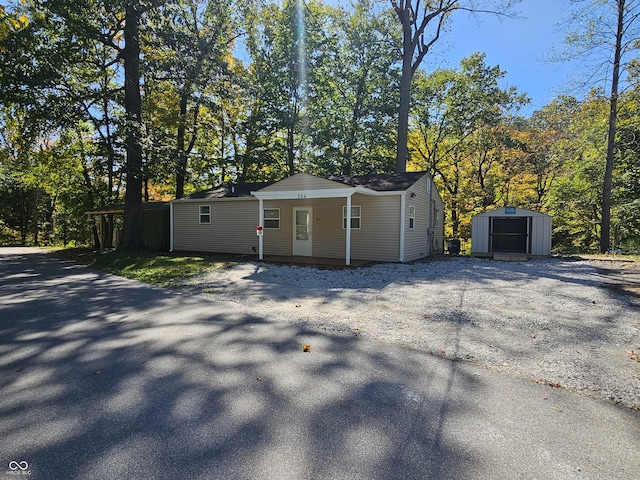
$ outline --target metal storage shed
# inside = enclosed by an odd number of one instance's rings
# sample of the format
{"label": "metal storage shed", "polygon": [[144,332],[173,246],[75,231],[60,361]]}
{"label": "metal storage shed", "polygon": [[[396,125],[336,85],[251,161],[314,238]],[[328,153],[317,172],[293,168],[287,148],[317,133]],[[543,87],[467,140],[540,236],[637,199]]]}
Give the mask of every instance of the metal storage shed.
{"label": "metal storage shed", "polygon": [[496,253],[514,253],[538,256],[551,255],[552,218],[548,215],[525,209],[508,206],[499,209],[476,215],[472,220],[472,250],[471,254],[481,256]]}

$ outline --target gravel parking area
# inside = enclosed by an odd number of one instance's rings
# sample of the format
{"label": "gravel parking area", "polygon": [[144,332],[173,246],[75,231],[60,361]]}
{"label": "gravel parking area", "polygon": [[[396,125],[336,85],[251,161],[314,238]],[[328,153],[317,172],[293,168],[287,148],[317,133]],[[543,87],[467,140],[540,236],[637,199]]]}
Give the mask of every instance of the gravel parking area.
{"label": "gravel parking area", "polygon": [[479,258],[453,257],[411,264],[378,264],[367,267],[336,269],[248,262],[198,278],[187,279],[180,287],[185,290],[235,302],[241,310],[275,321],[289,322],[313,330],[326,330],[392,342],[455,360],[475,363],[486,368],[498,369],[551,386],[602,397],[633,409],[640,408],[640,308],[631,294],[621,288],[628,265],[600,260],[543,259],[526,262],[502,262]]}

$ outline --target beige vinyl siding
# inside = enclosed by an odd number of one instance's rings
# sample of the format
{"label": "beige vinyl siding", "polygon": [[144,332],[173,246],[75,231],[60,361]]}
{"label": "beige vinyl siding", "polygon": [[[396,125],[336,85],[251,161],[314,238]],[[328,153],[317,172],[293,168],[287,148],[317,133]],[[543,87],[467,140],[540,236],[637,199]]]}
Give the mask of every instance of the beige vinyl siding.
{"label": "beige vinyl siding", "polygon": [[[374,196],[355,194],[352,198],[352,206],[361,206],[361,229],[352,229],[351,238],[351,258],[356,259],[396,262],[400,260],[400,213],[401,195]],[[340,227],[342,227],[342,210],[340,210]],[[344,199],[342,205],[347,204]]]}
{"label": "beige vinyl siding", "polygon": [[333,198],[329,199],[320,199],[315,201],[314,208],[314,231],[313,235],[314,243],[314,255],[323,258],[346,258],[346,233],[342,226],[342,211],[343,205],[346,205],[346,198]]}
{"label": "beige vinyl siding", "polygon": [[[346,204],[346,198],[310,199],[264,201],[264,208],[280,208],[281,216],[281,226],[279,230],[264,230],[264,255],[291,255],[293,234],[293,208],[308,206],[313,208],[312,228],[313,242],[313,256],[324,258],[346,258],[346,231],[342,225],[342,216],[343,208]],[[400,195],[378,197],[356,194],[352,198],[352,206],[361,206],[361,228],[351,230],[351,258],[355,259],[398,262],[399,258],[399,233]]]}
{"label": "beige vinyl siding", "polygon": [[[222,253],[247,254],[257,253],[258,241],[255,229],[259,220],[258,201],[254,199],[234,199],[227,200],[192,202],[182,202],[178,201],[173,203],[174,213],[174,250],[185,251],[196,251]],[[211,205],[211,224],[199,224],[199,209],[200,205]]]}
{"label": "beige vinyl siding", "polygon": [[264,249],[265,255],[292,255],[293,230],[293,208],[309,206],[313,208],[312,227],[312,236],[313,256],[327,258],[345,258],[346,246],[346,237],[341,225],[342,206],[347,200],[338,198],[320,199],[308,200],[304,199],[290,200],[273,200],[264,202],[264,208],[280,208],[280,229],[264,231]]}
{"label": "beige vinyl siding", "polygon": [[293,218],[292,213],[292,209],[288,201],[264,201],[262,206],[266,209],[271,208],[280,208],[280,228],[276,230],[265,230],[263,237],[264,255],[281,255],[288,256],[292,254]]}
{"label": "beige vinyl siding", "polygon": [[[427,256],[435,252],[442,252],[444,244],[443,211],[443,203],[434,184],[429,194],[427,183],[431,181],[430,175],[426,174],[406,191],[405,221],[405,244],[404,261],[410,261]],[[428,229],[434,225],[432,201],[440,212],[440,224],[434,228],[433,238],[430,237]],[[409,206],[414,206],[416,210],[414,230],[409,229]]]}

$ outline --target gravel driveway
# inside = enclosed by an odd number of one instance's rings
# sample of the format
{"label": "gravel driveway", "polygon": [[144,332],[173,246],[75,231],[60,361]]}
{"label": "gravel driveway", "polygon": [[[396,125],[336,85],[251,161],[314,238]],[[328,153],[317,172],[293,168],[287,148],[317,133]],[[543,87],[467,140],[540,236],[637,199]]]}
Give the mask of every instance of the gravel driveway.
{"label": "gravel driveway", "polygon": [[502,262],[478,258],[455,257],[410,264],[381,264],[351,269],[333,269],[248,262],[201,277],[186,280],[178,287],[193,292],[236,302],[239,310],[285,321],[314,330],[349,332],[403,345],[455,360],[475,363],[483,367],[502,370],[540,383],[602,397],[633,409],[640,407],[640,309],[631,296],[606,286],[617,281],[606,272],[614,266],[618,273],[624,264],[592,260],[544,259],[525,262]]}

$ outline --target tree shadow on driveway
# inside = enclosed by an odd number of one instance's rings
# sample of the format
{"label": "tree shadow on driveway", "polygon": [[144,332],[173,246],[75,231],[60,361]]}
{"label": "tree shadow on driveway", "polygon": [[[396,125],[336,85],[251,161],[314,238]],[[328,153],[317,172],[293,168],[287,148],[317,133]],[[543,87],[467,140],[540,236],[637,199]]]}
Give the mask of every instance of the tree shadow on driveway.
{"label": "tree shadow on driveway", "polygon": [[[506,398],[499,400],[500,416],[492,419],[491,408],[477,402],[477,396],[494,396],[497,381],[486,372],[412,351],[373,343],[351,335],[321,333],[239,312],[236,305],[182,294],[99,273],[42,255],[0,257],[0,478],[11,478],[10,462],[27,462],[33,479],[90,479],[123,478],[170,479],[438,478],[523,477],[554,460],[570,471],[580,464],[598,474],[602,467],[624,479],[628,462],[603,466],[586,459],[600,448],[597,443],[579,451],[550,451],[546,438],[532,444],[531,434],[565,428],[555,417],[558,412],[549,408],[535,420],[555,424],[543,430],[534,421],[513,429],[512,421],[523,415],[523,401]],[[607,406],[603,419],[614,429],[635,417]],[[544,453],[523,465],[520,459],[533,449]],[[623,439],[623,457],[634,440]],[[311,352],[303,352],[303,344],[311,345]],[[575,436],[585,432],[577,425]]]}

